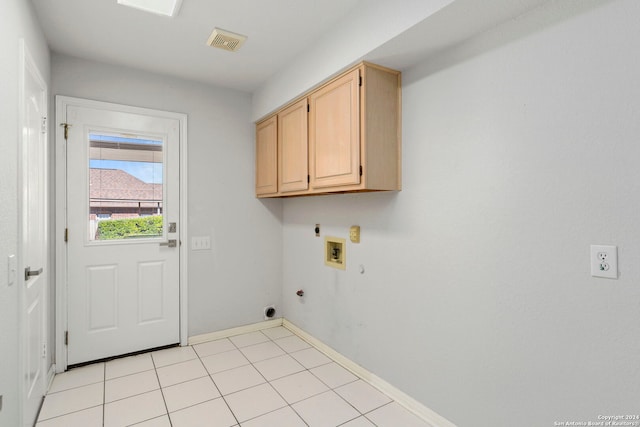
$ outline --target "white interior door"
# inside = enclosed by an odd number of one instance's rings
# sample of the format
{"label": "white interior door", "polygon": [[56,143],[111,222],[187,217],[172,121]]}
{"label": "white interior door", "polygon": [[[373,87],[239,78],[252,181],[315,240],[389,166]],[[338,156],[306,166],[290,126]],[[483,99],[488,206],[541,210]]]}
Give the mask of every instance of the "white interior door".
{"label": "white interior door", "polygon": [[25,279],[17,281],[22,284],[21,303],[22,377],[23,425],[33,426],[46,389],[47,357],[46,341],[48,276],[47,255],[47,194],[46,179],[47,173],[46,140],[46,86],[23,44],[24,67],[21,88],[22,107],[21,122],[21,161],[20,165],[22,185],[21,216],[21,268],[18,272]]}
{"label": "white interior door", "polygon": [[67,364],[72,365],[180,342],[179,225],[179,168],[180,120],[150,113],[130,112],[110,104],[112,108],[66,105],[67,141],[67,298],[68,327]]}

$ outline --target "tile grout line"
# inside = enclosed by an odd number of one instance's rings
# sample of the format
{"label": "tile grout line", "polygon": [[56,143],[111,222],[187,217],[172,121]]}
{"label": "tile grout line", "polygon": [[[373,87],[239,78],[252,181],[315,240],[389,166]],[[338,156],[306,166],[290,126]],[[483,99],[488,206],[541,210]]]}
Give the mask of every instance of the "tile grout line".
{"label": "tile grout line", "polygon": [[[109,381],[116,380],[153,371],[158,381],[158,388],[123,397],[107,403],[112,403],[151,393],[157,390],[160,391],[166,411],[166,414],[161,415],[138,421],[134,424],[132,426],[152,420],[166,415],[169,419],[170,427],[172,423],[170,419],[168,410],[158,375],[155,361],[152,355],[153,352],[143,353],[144,354],[148,354],[154,368],[146,369],[136,372],[132,372],[127,374],[112,378],[108,380],[106,378],[106,364],[109,362],[104,362],[105,366],[105,385],[104,400],[105,402],[103,406],[105,410],[103,413],[103,427],[104,425],[104,415],[106,414],[106,382]],[[136,357],[141,355],[135,355],[130,357]],[[122,360],[121,358],[116,360]]]}
{"label": "tile grout line", "polygon": [[[348,420],[338,425],[341,426],[352,421],[364,416],[364,414],[356,408],[349,402],[338,393],[335,390],[335,389],[354,382],[360,380],[361,378],[354,374],[356,379],[348,382],[337,387],[332,387],[312,372],[310,370],[321,366],[325,366],[329,364],[334,363],[338,366],[342,367],[333,360],[334,359],[328,358],[329,362],[310,368],[308,368],[295,359],[291,354],[297,352],[306,350],[311,348],[317,350],[312,344],[306,341],[291,331],[292,335],[287,336],[278,338],[278,339],[282,339],[287,338],[292,336],[296,337],[306,343],[309,347],[290,352],[283,348],[279,346],[277,342],[273,338],[272,341],[279,347],[288,355],[298,362],[305,369],[296,373],[290,374],[273,380],[280,379],[306,371],[323,384],[329,389],[329,390],[318,393],[296,402],[292,403],[287,402],[289,406],[307,426],[309,425],[306,421],[302,416],[293,406],[294,405],[308,400],[316,397],[320,395],[325,393],[332,392],[336,395],[355,410],[359,415],[352,419]],[[286,403],[286,400],[282,395],[282,396]],[[267,382],[271,385],[270,381]],[[277,393],[280,394],[277,390],[276,388]]]}
{"label": "tile grout line", "polygon": [[[309,347],[290,352],[279,345],[276,341],[277,340],[267,336],[270,340],[285,352],[285,354],[291,357],[304,368],[303,370],[280,377],[273,380],[274,381],[304,372],[306,371],[328,388],[328,390],[307,397],[293,403],[289,403],[271,383],[268,379],[267,382],[283,399],[287,404],[287,405],[307,426],[309,425],[299,412],[293,407],[293,405],[316,397],[320,395],[331,391],[339,397],[344,400],[331,386],[327,384],[314,374],[311,370],[317,367],[327,365],[333,363],[337,363],[332,359],[328,358],[329,362],[312,368],[308,368],[301,363],[290,354],[306,350],[311,348],[315,349],[315,347],[306,341],[299,337],[294,332],[290,335],[277,338],[278,339],[288,338],[293,336],[305,342]],[[356,417],[341,424],[341,425],[354,420],[364,415],[354,407],[354,410],[360,414]],[[356,380],[351,381],[343,385],[345,385],[356,381],[360,378],[356,376]],[[346,403],[353,407],[348,401]],[[261,375],[262,373],[256,368]],[[275,412],[275,410],[270,412],[268,413]],[[270,360],[271,358],[263,360]]]}
{"label": "tile grout line", "polygon": [[[255,367],[253,362],[249,361],[251,366],[261,375],[266,382],[265,384],[269,385],[272,390],[284,401],[286,405],[282,407],[278,408],[256,416],[247,420],[243,421],[244,422],[250,421],[282,409],[288,407],[301,419],[304,424],[308,427],[309,425],[292,406],[276,388],[272,385],[270,380],[265,377],[260,370]],[[268,338],[270,342],[272,342],[284,351],[285,351],[285,355],[290,355],[287,351],[278,346],[273,339],[263,332],[259,331]],[[294,374],[296,373],[282,376],[281,379]],[[264,359],[265,360],[269,360],[279,356],[274,356],[276,357]],[[243,390],[237,392],[247,390],[253,387],[248,388]],[[242,350],[239,349],[243,356]],[[230,393],[229,394],[233,394],[238,392]],[[304,368],[302,364],[300,365]],[[254,345],[261,344],[259,343]]]}
{"label": "tile grout line", "polygon": [[173,427],[173,424],[170,416],[163,389],[158,373],[158,367],[157,369],[155,358],[154,360],[153,355],[151,352],[150,356],[152,363],[154,367],[154,372],[156,376],[157,382],[158,380],[158,385],[163,401],[164,406],[166,411],[166,415],[169,421],[169,425]]}
{"label": "tile grout line", "polygon": [[[229,339],[232,343],[240,352],[247,361],[249,361],[249,365],[265,380],[265,384],[268,384],[275,392],[279,394],[275,389],[259,370],[254,366],[253,362],[250,361],[242,351],[243,350],[234,343],[234,342]],[[222,396],[225,402],[231,411],[239,425],[241,425],[238,418],[235,413],[231,409],[225,397],[226,396]],[[248,387],[248,388],[231,393],[228,393],[227,396],[258,386],[263,384],[257,384],[259,385]],[[261,331],[256,331],[263,335],[270,340],[268,336]],[[262,414],[258,416],[242,422],[245,422],[266,414]],[[264,341],[264,342],[253,344],[252,345],[258,345],[269,341]],[[281,397],[288,405],[288,402],[281,396]],[[244,347],[250,347],[251,345],[248,345]],[[268,413],[275,412],[274,411],[266,412]],[[278,408],[277,410],[282,408]],[[248,365],[243,365],[246,366]],[[213,382],[213,377],[212,380]]]}
{"label": "tile grout line", "polygon": [[[313,374],[309,368],[309,372],[317,378],[321,382],[329,387],[331,391],[341,399],[355,410],[360,415],[339,425],[343,425],[356,419],[360,417],[363,417],[373,424],[375,425],[365,414],[359,410],[341,395],[335,391],[335,388],[332,388],[318,377]],[[325,355],[331,362],[324,365],[318,365],[320,366],[324,366],[330,363],[335,363],[342,368],[346,370],[356,377],[356,379],[340,386],[336,387],[337,388],[350,384],[362,379],[361,377],[350,371],[343,366],[338,363],[329,356]],[[283,327],[293,333],[293,335],[299,338],[303,341],[307,343],[310,347],[315,349],[319,351],[313,344],[307,341],[300,337],[292,331],[287,328],[283,324]],[[370,413],[395,401],[392,398],[391,401],[383,405],[366,413]]]}
{"label": "tile grout line", "polygon": [[[177,383],[164,387],[160,384],[160,388],[162,390],[189,382],[199,380],[205,378],[209,378],[214,386],[218,392],[220,396],[200,402],[194,403],[174,411],[173,413],[182,411],[196,406],[204,403],[213,401],[218,399],[222,397],[222,394],[206,369],[197,351],[193,347],[193,345],[189,345],[185,347],[191,348],[196,356],[195,358],[184,361],[177,362],[164,365],[159,368],[164,368],[186,362],[190,362],[197,359],[200,361],[204,368],[208,375],[206,375]],[[164,395],[164,391],[162,391],[164,401],[167,408],[167,415],[169,419],[171,425],[173,425],[170,415],[173,412],[169,412]],[[157,368],[156,369],[156,375],[157,373]],[[160,382],[158,377],[159,384]],[[155,360],[154,363],[155,366]]]}
{"label": "tile grout line", "polygon": [[50,396],[66,392],[80,388],[101,383],[105,382],[103,381],[105,380],[99,380],[101,381],[96,381],[89,383],[77,386],[72,387],[65,389],[53,392],[47,392],[45,396]]}
{"label": "tile grout line", "polygon": [[103,390],[102,417],[102,426],[104,427],[105,425],[106,411],[106,363],[104,363],[103,366]]}
{"label": "tile grout line", "polygon": [[[228,403],[217,384],[216,384],[201,358],[197,351],[191,346],[193,350],[201,364],[207,373],[207,377],[209,378],[220,395],[220,397],[236,421],[236,425],[241,425],[236,415],[231,408]],[[232,345],[236,345],[233,343],[232,341]],[[234,350],[229,350],[232,351]],[[214,400],[216,399],[211,399]]]}
{"label": "tile grout line", "polygon": [[[330,391],[336,395],[348,405],[354,409],[359,415],[338,425],[340,426],[357,419],[363,417],[375,425],[372,421],[367,418],[365,414],[370,413],[387,405],[395,401],[392,399],[391,401],[384,404],[365,413],[359,410],[341,395],[335,391],[335,389],[355,382],[363,379],[358,376],[352,373],[356,379],[341,385],[334,388],[327,384],[320,378],[314,374],[311,370],[317,368],[307,368],[303,365],[306,371],[310,373],[313,377],[317,379],[323,384],[328,387],[329,390],[308,397],[299,401],[295,402],[295,404],[308,400]],[[344,369],[346,369],[343,367],[334,360],[328,357],[328,359],[331,361],[323,365],[319,365],[316,367],[327,365],[331,363],[336,363],[336,365]],[[287,401],[289,407],[308,425],[301,415],[293,408],[293,404],[289,404]],[[301,338],[291,331],[294,336],[300,339],[310,346],[308,348],[315,348],[312,344]],[[275,340],[271,340],[277,345],[285,351],[287,355],[292,354],[286,350],[278,345]],[[288,376],[298,374],[296,373],[292,374],[286,375],[280,378],[285,378]],[[296,351],[302,351],[306,349],[301,349]],[[297,373],[304,372],[305,371],[301,371]],[[288,338],[286,337],[280,337],[283,338]],[[270,385],[270,381],[268,381]],[[274,389],[276,388],[272,386]]]}
{"label": "tile grout line", "polygon": [[[170,424],[173,425],[164,394],[164,389],[204,378],[208,378],[216,389],[220,396],[190,405],[172,412],[178,412],[223,397],[218,387],[211,377],[199,354],[192,345],[187,345],[186,348],[191,348],[196,357],[189,359],[167,364],[160,367],[163,368],[173,366],[179,364],[193,361],[197,359],[207,375],[183,381],[163,387],[158,376],[158,381],[160,385],[160,388],[167,411],[167,415],[170,421]],[[156,376],[158,368],[156,368]],[[182,346],[177,348],[183,348]],[[230,412],[232,412],[229,407]],[[155,359],[154,362],[155,367]]]}
{"label": "tile grout line", "polygon": [[[429,427],[432,425],[414,410],[392,397],[384,390],[369,380],[361,376],[355,371],[338,361],[329,356],[329,355],[315,346],[312,341],[300,335],[293,329],[290,329],[289,326],[283,323],[282,327],[286,329],[307,343],[312,347],[324,355],[332,361],[353,374],[359,379],[372,386],[381,393],[392,400],[381,406],[366,413],[366,414],[370,414],[375,411],[393,403],[398,404],[401,408],[417,418],[421,423],[425,424],[425,427]],[[304,332],[303,330],[298,328],[293,324],[289,323],[293,327],[297,328],[300,332]],[[364,417],[370,422],[375,425],[375,423],[363,414]],[[314,339],[314,336],[309,335],[309,339]],[[320,344],[324,344],[322,342],[316,339]]]}
{"label": "tile grout line", "polygon": [[105,406],[100,404],[98,405],[92,406],[85,408],[75,410],[54,416],[49,418],[43,419],[38,418],[36,422],[36,425],[41,423],[44,422],[48,422],[55,419],[60,418],[67,416],[71,414],[74,414],[92,409],[100,407],[101,407]]}

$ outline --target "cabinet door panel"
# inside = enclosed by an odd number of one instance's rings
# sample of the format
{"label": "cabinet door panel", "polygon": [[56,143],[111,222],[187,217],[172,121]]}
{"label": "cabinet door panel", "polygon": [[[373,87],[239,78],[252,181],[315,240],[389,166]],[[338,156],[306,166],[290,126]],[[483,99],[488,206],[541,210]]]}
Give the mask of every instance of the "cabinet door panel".
{"label": "cabinet door panel", "polygon": [[309,132],[311,185],[315,188],[359,184],[360,180],[360,102],[359,83],[360,71],[356,69],[315,92],[309,96],[310,105]]}
{"label": "cabinet door panel", "polygon": [[306,98],[282,111],[278,116],[279,183],[281,192],[297,191],[306,190],[308,187],[308,151],[307,100]]}
{"label": "cabinet door panel", "polygon": [[277,117],[275,116],[257,125],[256,132],[256,195],[270,194],[277,193]]}

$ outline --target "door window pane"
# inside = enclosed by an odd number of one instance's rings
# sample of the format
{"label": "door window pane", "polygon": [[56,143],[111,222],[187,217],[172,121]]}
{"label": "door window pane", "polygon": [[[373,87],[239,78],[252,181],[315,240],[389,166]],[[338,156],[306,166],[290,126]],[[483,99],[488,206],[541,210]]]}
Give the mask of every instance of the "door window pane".
{"label": "door window pane", "polygon": [[164,234],[163,215],[163,141],[155,139],[135,138],[94,133],[89,133],[89,240],[113,240],[160,237]]}

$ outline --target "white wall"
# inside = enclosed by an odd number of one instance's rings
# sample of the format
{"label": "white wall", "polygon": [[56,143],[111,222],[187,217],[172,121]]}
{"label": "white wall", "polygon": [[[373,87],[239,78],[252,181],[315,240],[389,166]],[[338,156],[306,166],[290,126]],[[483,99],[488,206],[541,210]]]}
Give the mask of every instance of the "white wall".
{"label": "white wall", "polygon": [[392,2],[383,0],[361,0],[352,11],[329,30],[315,44],[310,46],[291,63],[283,64],[282,69],[269,78],[253,95],[253,120],[257,120],[271,112],[332,75],[360,60],[369,52],[453,2],[453,0],[397,0]]}
{"label": "white wall", "polygon": [[246,93],[213,87],[120,67],[62,56],[54,54],[52,62],[52,93],[184,113],[188,114],[188,161],[189,209],[188,228],[190,236],[212,236],[212,251],[189,252],[189,336],[261,321],[264,307],[269,304],[280,306],[282,269],[281,264],[282,249],[281,202],[277,200],[261,201],[254,198],[254,127],[250,119],[250,96]]}
{"label": "white wall", "polygon": [[[634,0],[614,0],[560,21],[553,19],[554,14],[562,14],[563,2],[556,2],[403,72],[403,192],[288,199],[284,201],[284,314],[289,320],[460,426],[550,426],[556,421],[595,421],[598,415],[638,413],[640,406],[640,219],[640,25],[640,3]],[[361,244],[347,244],[347,271],[326,268],[322,263],[323,239],[314,237],[313,224],[321,223],[322,234],[348,238],[348,227],[355,223],[362,227]],[[589,244],[618,245],[620,277],[617,281],[590,277]],[[300,287],[306,291],[303,300],[294,295]]]}
{"label": "white wall", "polygon": [[19,391],[18,384],[19,376],[18,351],[20,344],[18,337],[18,313],[19,297],[17,284],[8,287],[7,257],[11,254],[17,254],[18,198],[17,178],[18,174],[18,104],[19,72],[21,65],[19,59],[19,40],[23,38],[46,82],[49,80],[49,52],[45,41],[34,18],[29,2],[22,0],[5,0],[0,15],[0,102],[0,133],[2,137],[0,144],[0,307],[0,395],[3,395],[3,408],[0,412],[0,426],[19,426]]}

